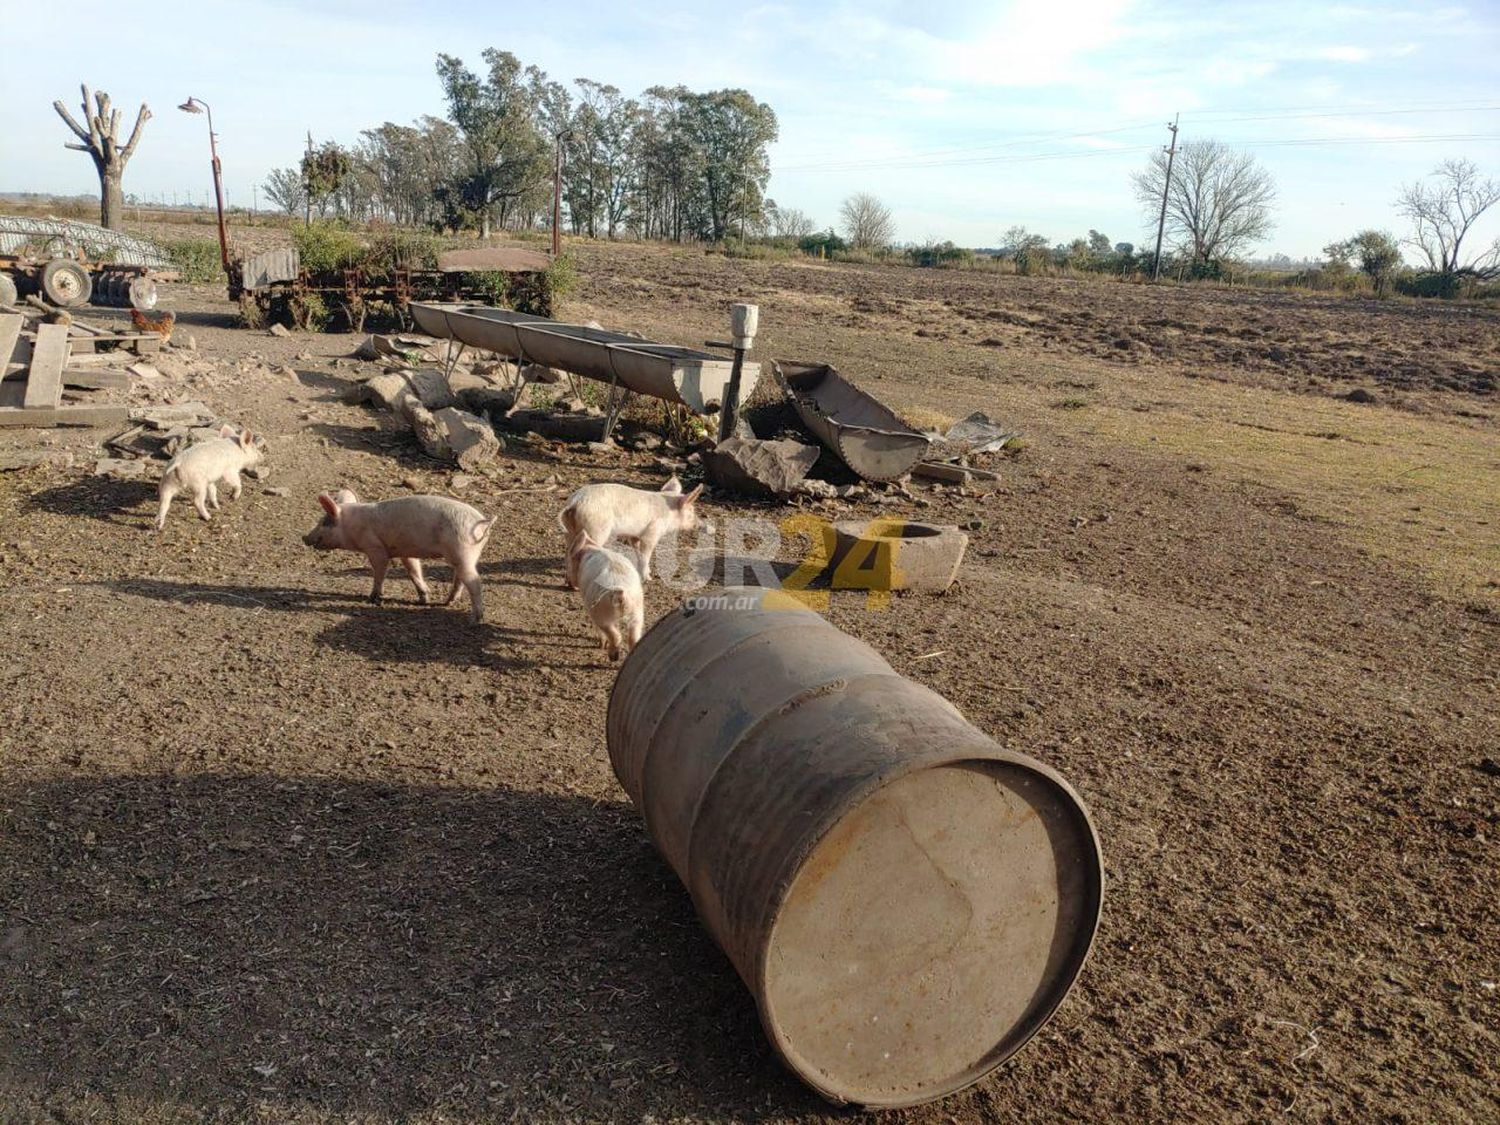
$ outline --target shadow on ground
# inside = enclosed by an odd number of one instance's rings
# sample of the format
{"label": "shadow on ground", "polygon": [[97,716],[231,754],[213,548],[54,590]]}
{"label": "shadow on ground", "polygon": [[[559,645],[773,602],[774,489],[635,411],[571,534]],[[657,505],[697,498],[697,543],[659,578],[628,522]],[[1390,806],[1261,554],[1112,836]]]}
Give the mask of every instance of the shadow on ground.
{"label": "shadow on ground", "polygon": [[695,920],[689,900],[626,805],[517,791],[240,776],[182,777],[161,774],[0,785],[0,982],[0,1065],[12,1097],[55,1100],[61,1093],[191,1107],[208,1118],[250,1109],[284,1119],[297,1113],[395,1117],[438,1110],[533,1119],[755,1114],[770,1105],[792,1114],[817,1105],[778,1065],[758,1026],[752,1000]]}
{"label": "shadow on ground", "polygon": [[[23,502],[26,508],[60,515],[85,516],[106,522],[130,526],[150,527],[154,521],[157,490],[157,480],[120,480],[108,477],[88,476],[33,493]],[[141,505],[150,503],[150,511],[143,510]],[[158,474],[153,466],[152,478]]]}

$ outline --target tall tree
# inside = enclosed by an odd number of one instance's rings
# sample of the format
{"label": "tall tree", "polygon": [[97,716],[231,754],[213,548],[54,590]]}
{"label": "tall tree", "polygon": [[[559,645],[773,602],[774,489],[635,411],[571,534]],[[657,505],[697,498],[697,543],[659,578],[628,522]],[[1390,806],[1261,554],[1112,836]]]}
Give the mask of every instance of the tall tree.
{"label": "tall tree", "polygon": [[845,235],[852,246],[857,249],[881,248],[889,245],[895,234],[895,224],[891,211],[876,197],[869,193],[858,193],[845,199],[840,207],[840,215]]}
{"label": "tall tree", "polygon": [[152,115],[147,105],[142,103],[130,138],[122,148],[117,137],[121,120],[119,109],[112,109],[109,95],[102,91],[92,96],[95,108],[90,110],[91,92],[85,83],[81,86],[83,115],[87,128],[77,122],[59,99],[53,103],[54,109],[82,143],[66,143],[67,148],[88,153],[94,161],[101,186],[101,225],[112,230],[122,229],[124,207],[122,181],[124,169],[136,149],[144,124]]}
{"label": "tall tree", "polygon": [[1462,244],[1480,217],[1500,199],[1500,183],[1491,178],[1481,180],[1478,167],[1469,160],[1444,160],[1427,179],[1437,181],[1432,187],[1420,180],[1405,187],[1396,201],[1399,211],[1413,223],[1414,234],[1406,243],[1421,252],[1433,272],[1450,275],[1469,272],[1484,279],[1500,274],[1500,239],[1470,261],[1462,261]]}
{"label": "tall tree", "polygon": [[751,225],[759,222],[770,172],[767,147],[779,135],[775,112],[742,89],[727,89],[689,95],[685,102],[688,136],[696,150],[707,223],[700,222],[698,235],[719,242],[735,229],[745,238]]}
{"label": "tall tree", "polygon": [[[1166,225],[1174,240],[1189,253],[1195,270],[1225,260],[1267,236],[1274,227],[1270,212],[1276,196],[1273,178],[1247,154],[1237,152],[1216,140],[1186,142],[1178,148],[1167,198]],[[1133,176],[1137,196],[1153,228],[1159,215],[1167,169],[1167,153],[1155,152],[1146,170]]]}
{"label": "tall tree", "polygon": [[545,75],[534,67],[523,68],[519,60],[509,52],[488,48],[481,54],[489,70],[483,79],[467,68],[459,58],[440,53],[436,67],[449,107],[449,116],[462,135],[464,154],[463,167],[446,194],[449,214],[468,214],[478,221],[483,236],[487,237],[493,220],[504,224],[511,213],[535,210],[538,195],[544,191],[546,174],[550,171],[551,137],[545,138],[539,124],[538,92],[545,88]]}

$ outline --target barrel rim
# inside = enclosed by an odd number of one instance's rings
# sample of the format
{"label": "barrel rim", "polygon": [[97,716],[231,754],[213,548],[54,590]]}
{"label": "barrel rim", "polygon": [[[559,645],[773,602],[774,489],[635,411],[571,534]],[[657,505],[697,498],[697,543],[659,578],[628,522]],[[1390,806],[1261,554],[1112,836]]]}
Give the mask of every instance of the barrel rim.
{"label": "barrel rim", "polygon": [[1007,1048],[990,1050],[974,1065],[956,1074],[950,1082],[925,1088],[908,1096],[870,1099],[829,1082],[806,1065],[801,1065],[770,1011],[769,958],[786,900],[807,860],[842,818],[835,820],[801,842],[791,878],[779,889],[771,905],[774,921],[757,951],[754,994],[762,1027],[783,1063],[825,1099],[840,1105],[850,1104],[873,1109],[901,1109],[929,1103],[958,1092],[986,1078],[1021,1050],[1049,1023],[1080,977],[1096,942],[1104,900],[1104,859],[1097,828],[1085,802],[1061,774],[1043,762],[998,743],[976,726],[974,730],[997,748],[999,754],[975,755],[972,746],[945,754],[900,761],[897,767],[850,792],[845,807],[851,811],[894,782],[923,771],[968,763],[1013,765],[1030,771],[1057,787],[1077,814],[1092,858],[1085,871],[1089,903],[1082,916],[1089,920],[1076,943],[1079,947],[1027,1021],[1018,1023]]}

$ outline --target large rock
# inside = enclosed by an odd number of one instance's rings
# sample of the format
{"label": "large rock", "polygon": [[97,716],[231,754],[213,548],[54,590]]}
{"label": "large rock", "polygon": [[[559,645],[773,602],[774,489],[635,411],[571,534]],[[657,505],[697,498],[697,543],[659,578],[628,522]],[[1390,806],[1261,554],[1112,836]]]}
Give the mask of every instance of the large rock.
{"label": "large rock", "polygon": [[436,410],[455,405],[458,401],[440,372],[432,369],[419,369],[387,372],[374,376],[362,384],[362,389],[352,388],[344,394],[344,401],[352,403],[363,401],[376,403],[395,414],[402,414],[407,410],[406,398],[414,398],[418,404],[429,410]]}
{"label": "large rock", "polygon": [[422,405],[429,410],[435,411],[456,405],[457,401],[451,388],[441,372],[430,368],[422,368],[404,372],[409,388],[420,400]]}
{"label": "large rock", "polygon": [[732,437],[701,453],[701,462],[708,477],[716,486],[746,495],[758,497],[784,497],[793,493],[819,456],[819,448],[792,440],[769,441],[740,437]]}
{"label": "large rock", "polygon": [[503,447],[492,426],[484,419],[452,407],[436,410],[432,415],[449,450],[449,458],[465,470],[472,470],[493,462],[497,458]]}
{"label": "large rock", "polygon": [[407,408],[401,412],[410,425],[419,444],[428,455],[440,460],[452,460],[453,452],[445,438],[443,429],[432,412],[426,410],[414,396],[407,392],[405,404]]}

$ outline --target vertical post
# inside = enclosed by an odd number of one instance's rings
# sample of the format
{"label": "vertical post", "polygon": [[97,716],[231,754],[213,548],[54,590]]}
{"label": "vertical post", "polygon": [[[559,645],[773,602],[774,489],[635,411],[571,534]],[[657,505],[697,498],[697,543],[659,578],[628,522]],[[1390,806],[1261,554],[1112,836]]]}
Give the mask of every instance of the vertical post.
{"label": "vertical post", "polygon": [[[310,191],[308,187],[306,174],[303,178],[304,195],[305,217],[305,226],[310,227]],[[313,141],[309,130],[307,134],[307,154],[311,156],[313,149]]]}
{"label": "vertical post", "polygon": [[749,304],[736,304],[731,307],[732,348],[734,352],[730,380],[725,393],[720,415],[719,440],[723,441],[734,435],[737,425],[739,414],[743,363],[746,352],[751,349],[758,329],[758,306]]}
{"label": "vertical post", "polygon": [[1167,151],[1168,159],[1164,181],[1162,200],[1153,266],[1153,283],[1159,279],[1161,266],[1160,259],[1164,230],[1164,223],[1171,180],[1180,115],[1174,115],[1174,122],[1168,126],[1172,136],[1171,143]]}
{"label": "vertical post", "polygon": [[555,138],[554,181],[551,251],[555,260],[560,254],[560,210],[561,188],[562,152],[562,134],[558,133]]}
{"label": "vertical post", "polygon": [[221,264],[227,276],[230,271],[230,266],[227,245],[227,233],[225,220],[221,165],[216,146],[216,136],[213,130],[211,110],[206,110],[210,132],[213,175],[217,213],[219,239],[221,250]]}

